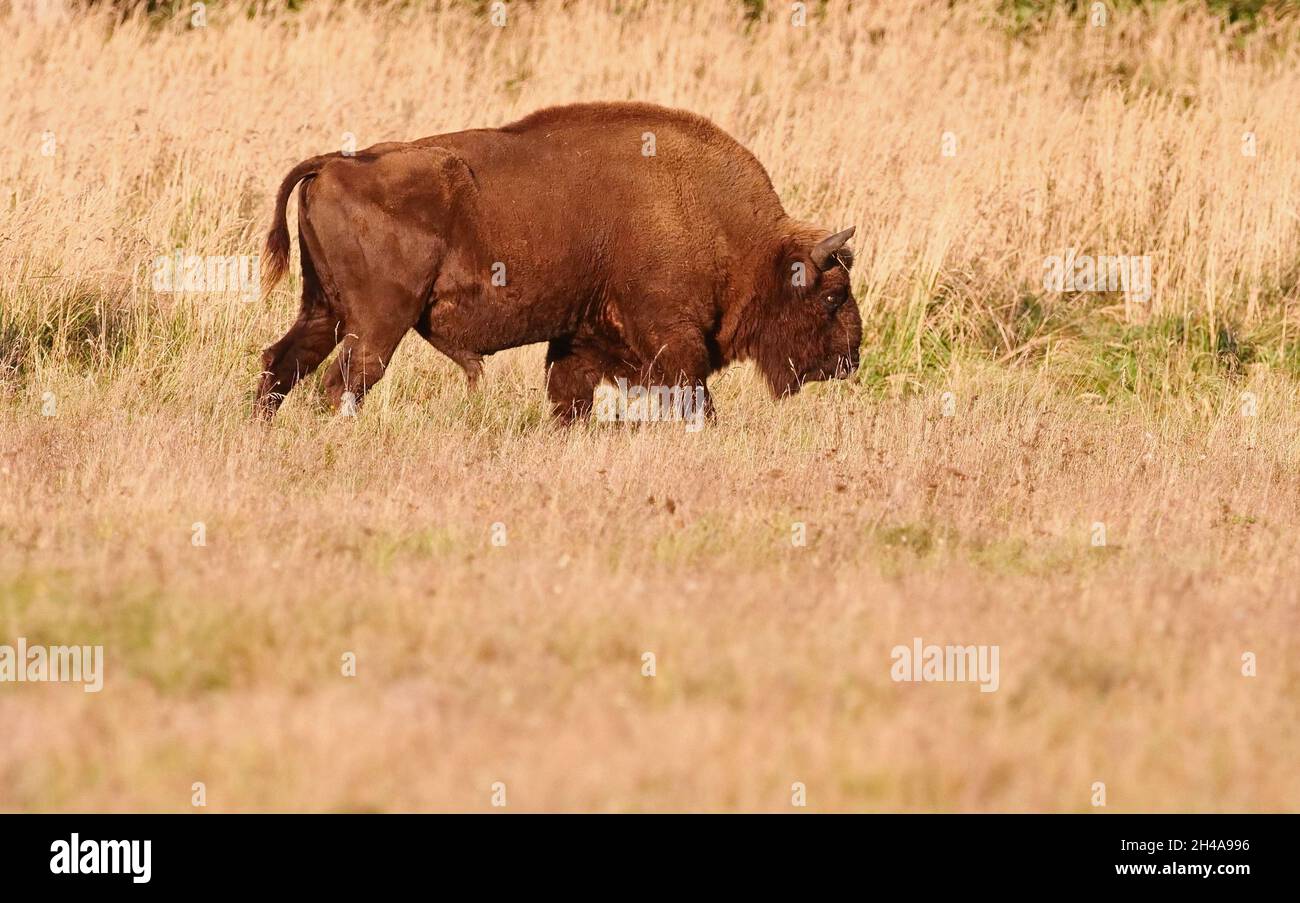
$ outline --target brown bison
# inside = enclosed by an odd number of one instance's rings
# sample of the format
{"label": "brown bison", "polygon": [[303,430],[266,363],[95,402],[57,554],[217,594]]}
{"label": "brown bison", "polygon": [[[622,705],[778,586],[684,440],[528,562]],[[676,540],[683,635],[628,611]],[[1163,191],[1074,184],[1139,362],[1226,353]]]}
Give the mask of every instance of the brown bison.
{"label": "brown bison", "polygon": [[288,266],[287,199],[300,181],[299,230],[303,277],[301,313],[286,335],[264,352],[257,410],[270,418],[287,392],[343,343],[324,380],[332,404],[356,404],[381,378],[403,336],[412,328],[465,370],[472,387],[488,354],[529,343],[547,342],[548,393],[556,416],[567,422],[590,414],[594,390],[603,380],[692,388],[708,402],[706,379],[729,363],[752,359],[776,396],[796,393],[805,381],[847,376],[857,367],[862,330],[849,278],[851,228],[836,233],[788,218],[764,169],[751,153],[705,118],[642,103],[591,103],[545,109],[503,128],[478,129],[311,158],[292,168],[280,186],[267,243],[266,290],[280,280]]}

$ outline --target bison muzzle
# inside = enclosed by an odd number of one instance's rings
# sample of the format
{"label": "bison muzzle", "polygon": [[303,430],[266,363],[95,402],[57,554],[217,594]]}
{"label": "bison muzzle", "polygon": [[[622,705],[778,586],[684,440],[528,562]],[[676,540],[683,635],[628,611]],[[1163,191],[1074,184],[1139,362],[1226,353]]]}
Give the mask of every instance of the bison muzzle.
{"label": "bison muzzle", "polygon": [[708,376],[732,362],[752,360],[776,397],[796,393],[806,381],[846,377],[857,367],[863,328],[850,284],[852,228],[833,233],[788,217],[763,167],[752,154],[704,117],[641,103],[596,103],[547,108],[501,129],[477,129],[308,159],[291,170],[280,186],[267,243],[264,291],[274,286],[287,270],[290,244],[286,215],[289,197],[300,182],[298,227],[302,267],[302,299],[299,317],[284,337],[265,351],[256,410],[269,418],[292,387],[342,345],[323,382],[334,406],[358,404],[384,374],[401,339],[411,328],[464,369],[472,387],[488,354],[527,344],[547,341],[547,387],[554,414],[566,423],[590,415],[594,389],[604,380],[702,389],[706,403]]}

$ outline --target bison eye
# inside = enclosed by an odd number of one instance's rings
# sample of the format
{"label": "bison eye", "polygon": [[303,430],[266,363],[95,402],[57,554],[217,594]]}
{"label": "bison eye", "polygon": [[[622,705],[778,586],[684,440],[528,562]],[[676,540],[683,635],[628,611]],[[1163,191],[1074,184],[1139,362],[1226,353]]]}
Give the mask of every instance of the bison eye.
{"label": "bison eye", "polygon": [[835,311],[845,302],[846,298],[845,293],[839,292],[833,292],[826,295],[821,299],[823,303],[829,311]]}

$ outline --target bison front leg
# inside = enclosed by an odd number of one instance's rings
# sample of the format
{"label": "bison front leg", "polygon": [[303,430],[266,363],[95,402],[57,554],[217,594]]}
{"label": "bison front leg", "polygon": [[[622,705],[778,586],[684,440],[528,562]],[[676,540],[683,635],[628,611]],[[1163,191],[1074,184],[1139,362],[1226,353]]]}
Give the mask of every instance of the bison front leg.
{"label": "bison front leg", "polygon": [[569,339],[550,341],[546,357],[547,379],[547,391],[551,404],[553,416],[565,426],[589,418],[592,408],[594,390],[602,378],[600,362],[590,354],[575,348]]}
{"label": "bison front leg", "polygon": [[702,335],[692,332],[671,337],[656,349],[656,353],[643,369],[642,381],[649,387],[676,388],[693,393],[701,413],[711,420],[716,416],[707,380],[713,368],[707,344]]}
{"label": "bison front leg", "polygon": [[622,379],[635,381],[638,371],[627,363],[627,350],[613,342],[585,335],[575,339],[554,340],[549,343],[546,361],[547,371],[547,389],[554,417],[563,425],[586,420],[592,412],[595,388],[604,380]]}

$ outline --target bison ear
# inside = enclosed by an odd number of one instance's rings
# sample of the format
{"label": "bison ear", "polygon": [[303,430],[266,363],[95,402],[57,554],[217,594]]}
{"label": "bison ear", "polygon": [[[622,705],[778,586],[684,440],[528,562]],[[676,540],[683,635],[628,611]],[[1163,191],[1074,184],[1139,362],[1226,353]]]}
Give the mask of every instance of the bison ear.
{"label": "bison ear", "polygon": [[836,252],[840,250],[855,233],[856,226],[851,226],[846,229],[827,237],[814,246],[810,253],[811,259],[819,271],[826,271],[828,263]]}

